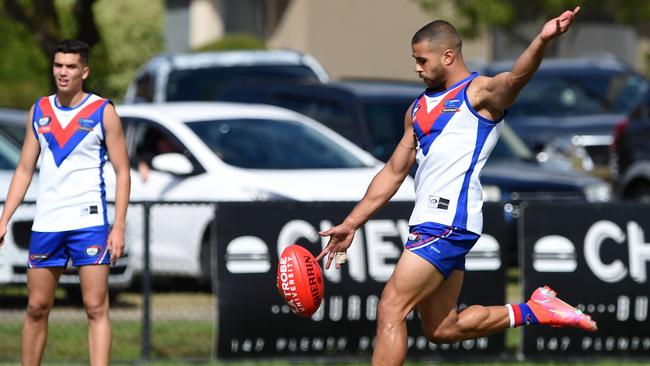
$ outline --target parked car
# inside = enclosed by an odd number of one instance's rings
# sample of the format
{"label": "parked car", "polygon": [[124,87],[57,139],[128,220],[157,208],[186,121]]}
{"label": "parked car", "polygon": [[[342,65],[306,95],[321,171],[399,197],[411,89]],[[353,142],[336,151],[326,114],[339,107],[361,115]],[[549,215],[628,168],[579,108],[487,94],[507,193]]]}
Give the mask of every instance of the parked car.
{"label": "parked car", "polygon": [[23,142],[26,130],[26,125],[28,117],[28,111],[16,109],[4,108],[0,108],[0,134],[14,142],[16,145],[20,146]]}
{"label": "parked car", "polygon": [[[268,84],[258,87],[255,93],[248,93],[246,84],[233,88],[227,92],[227,99],[245,102],[274,104],[303,113],[326,125],[373,154],[377,159],[387,161],[403,134],[403,120],[407,108],[425,88],[419,83],[365,80],[357,81],[333,82],[326,85],[306,85]],[[540,200],[569,200],[591,202],[605,202],[611,200],[611,186],[603,180],[578,172],[541,164],[535,160],[532,152],[506,123],[502,130],[501,136],[482,172],[481,179],[485,201],[504,202],[504,216],[509,220],[509,242],[505,244],[506,264],[517,265],[517,221],[519,204],[523,201]]]}
{"label": "parked car", "polygon": [[[27,280],[27,264],[29,244],[31,236],[31,229],[36,208],[35,203],[38,190],[38,175],[36,171],[25,197],[25,203],[18,208],[13,216],[7,229],[4,244],[0,252],[0,285],[19,284],[25,284]],[[0,190],[1,200],[4,201],[15,169],[19,160],[21,144],[25,134],[28,115],[28,111],[5,109],[0,109]],[[133,268],[130,264],[127,250],[124,257],[120,258],[115,265],[111,266],[109,279],[110,295],[113,299],[122,290],[128,287],[133,279]],[[68,266],[58,281],[74,299],[79,296],[78,275],[76,268]],[[113,207],[109,205],[109,218],[112,219]],[[127,232],[127,241],[130,238]]]}
{"label": "parked car", "polygon": [[[640,102],[648,86],[647,80],[625,64],[608,55],[569,59],[545,59],[533,77],[520,93],[514,105],[509,109],[506,121],[536,154],[538,159],[543,162],[547,161],[566,168],[576,168],[607,179],[611,179],[608,163],[613,127],[625,118]],[[488,65],[483,72],[488,75],[494,75],[512,68],[513,61],[504,61]]]}
{"label": "parked car", "polygon": [[329,81],[329,76],[321,64],[310,55],[292,50],[248,50],[240,51],[205,52],[177,54],[165,54],[154,57],[139,69],[125,96],[124,103],[188,101],[214,101],[221,100],[222,90],[231,85],[249,81],[258,84],[276,81],[294,81],[324,83]]}
{"label": "parked car", "polygon": [[[295,112],[272,106],[249,105],[211,102],[121,105],[117,108],[123,122],[127,145],[132,166],[132,201],[163,201],[151,209],[151,262],[154,275],[210,278],[210,223],[214,220],[215,205],[182,205],[182,202],[261,201],[277,200],[310,201],[358,201],[363,195],[370,181],[384,164],[334,132],[309,118]],[[414,200],[413,180],[409,177],[393,199],[409,201]],[[136,170],[143,160],[150,160],[152,169],[144,178]],[[141,263],[143,245],[132,245],[132,255]],[[131,224],[141,228],[141,221],[131,220]],[[107,187],[114,185],[107,177]]]}
{"label": "parked car", "polygon": [[614,128],[614,138],[611,148],[612,153],[611,168],[616,177],[616,190],[619,197],[624,200],[633,200],[639,202],[650,203],[650,92],[647,92],[642,103],[630,114],[630,118],[622,121]]}
{"label": "parked car", "polygon": [[[248,93],[246,85],[231,88],[226,95],[229,100],[242,102],[274,104],[303,113],[331,128],[384,162],[388,160],[403,134],[403,120],[407,108],[424,89],[421,83],[364,80],[356,81],[333,82],[323,85],[269,84],[258,87],[255,93]],[[506,123],[501,137],[483,171],[481,177],[488,201],[507,201],[511,200],[551,198],[555,196],[595,202],[610,200],[610,188],[605,182],[579,173],[542,165],[535,161],[532,153]],[[511,168],[516,160],[517,170]]]}

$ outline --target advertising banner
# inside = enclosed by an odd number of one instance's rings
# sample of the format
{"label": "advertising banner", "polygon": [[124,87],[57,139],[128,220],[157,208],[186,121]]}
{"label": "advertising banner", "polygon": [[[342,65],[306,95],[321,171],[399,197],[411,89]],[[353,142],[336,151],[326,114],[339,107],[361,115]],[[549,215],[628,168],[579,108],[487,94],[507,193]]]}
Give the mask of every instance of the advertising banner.
{"label": "advertising banner", "polygon": [[560,298],[589,314],[597,321],[599,330],[595,333],[569,328],[527,327],[524,331],[523,353],[527,357],[545,357],[640,356],[646,358],[650,356],[650,322],[648,318],[648,300],[650,293],[648,278],[650,255],[650,244],[644,233],[650,233],[650,205],[626,205],[622,204],[594,205],[535,203],[524,207],[521,221],[522,245],[520,249],[524,283],[523,292],[527,297],[539,286],[548,285],[555,290]]}
{"label": "advertising banner", "polygon": [[[298,243],[317,256],[328,241],[317,233],[339,223],[352,208],[354,203],[298,203],[294,202],[246,203],[219,203],[217,210],[217,232],[216,249],[218,308],[218,327],[217,354],[219,358],[309,356],[360,357],[371,355],[376,323],[376,309],[382,289],[392,273],[408,234],[408,220],[413,202],[391,202],[356,232],[353,244],[348,251],[348,260],[341,270],[332,269],[324,270],[325,294],[321,308],[310,318],[302,318],[292,313],[282,300],[276,287],[276,280],[278,256],[287,245]],[[499,205],[485,207],[486,232],[467,258],[465,281],[459,303],[461,307],[473,304],[494,305],[504,303],[505,289],[505,278],[499,241],[506,232],[502,209]],[[459,356],[474,356],[499,355],[504,349],[504,335],[500,334],[453,344],[432,344],[423,335],[417,314],[410,314],[408,320],[408,332],[409,358]]]}

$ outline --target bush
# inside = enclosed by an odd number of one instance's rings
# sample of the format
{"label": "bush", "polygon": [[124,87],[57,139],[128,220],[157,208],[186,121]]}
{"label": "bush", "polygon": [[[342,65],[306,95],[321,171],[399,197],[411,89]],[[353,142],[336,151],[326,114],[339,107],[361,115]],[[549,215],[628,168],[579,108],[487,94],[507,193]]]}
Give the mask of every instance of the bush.
{"label": "bush", "polygon": [[254,49],[265,49],[266,47],[263,41],[252,35],[243,33],[241,34],[228,34],[216,41],[197,48],[194,51],[216,51],[231,50]]}

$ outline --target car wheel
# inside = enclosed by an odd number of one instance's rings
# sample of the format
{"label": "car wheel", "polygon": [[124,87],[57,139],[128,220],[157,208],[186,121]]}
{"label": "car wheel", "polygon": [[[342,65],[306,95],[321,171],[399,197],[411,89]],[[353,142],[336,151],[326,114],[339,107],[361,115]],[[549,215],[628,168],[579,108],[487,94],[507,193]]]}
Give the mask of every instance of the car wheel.
{"label": "car wheel", "polygon": [[648,183],[642,183],[633,188],[630,196],[634,201],[644,203],[650,203],[650,184]]}
{"label": "car wheel", "polygon": [[200,277],[200,281],[205,284],[209,284],[211,280],[212,269],[211,262],[211,243],[208,235],[204,235],[204,238],[201,245],[200,256],[200,270],[201,268]]}

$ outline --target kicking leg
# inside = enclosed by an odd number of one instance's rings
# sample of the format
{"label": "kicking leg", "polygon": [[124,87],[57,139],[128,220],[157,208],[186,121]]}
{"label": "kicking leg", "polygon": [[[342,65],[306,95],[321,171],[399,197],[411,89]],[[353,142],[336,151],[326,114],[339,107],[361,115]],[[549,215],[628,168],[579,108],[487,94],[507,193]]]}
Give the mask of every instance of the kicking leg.
{"label": "kicking leg", "polygon": [[554,326],[570,326],[593,332],[597,329],[596,324],[592,319],[556,297],[556,293],[547,287],[537,289],[526,304],[499,306],[489,306],[473,305],[459,312],[456,309],[457,300],[462,286],[463,272],[455,270],[447,280],[443,282],[437,290],[426,298],[417,306],[425,335],[434,343],[449,343],[486,336],[505,329],[522,325],[533,325],[540,324]]}
{"label": "kicking leg", "polygon": [[86,265],[79,268],[83,301],[88,320],[88,334],[89,360],[91,366],[100,366],[109,365],[111,344],[111,327],[109,317],[108,282],[109,265]]}
{"label": "kicking leg", "polygon": [[481,337],[508,328],[509,324],[509,315],[506,306],[488,306],[472,305],[458,313],[457,308],[457,303],[463,281],[464,271],[454,270],[447,280],[443,281],[436,291],[430,294],[421,301],[417,307],[424,332],[428,339],[435,343],[452,343],[463,340]]}
{"label": "kicking leg", "polygon": [[54,302],[55,290],[60,276],[63,271],[62,267],[54,267],[50,268],[30,268],[27,273],[28,293],[28,301],[27,310],[22,333],[22,364],[27,366],[32,365],[40,365],[47,338],[48,317]]}
{"label": "kicking leg", "polygon": [[435,291],[443,280],[442,274],[432,265],[417,255],[408,250],[404,250],[391,277],[388,281],[382,293],[378,307],[377,334],[375,347],[372,358],[372,365],[402,365],[407,354],[407,332],[405,318],[423,298]]}

